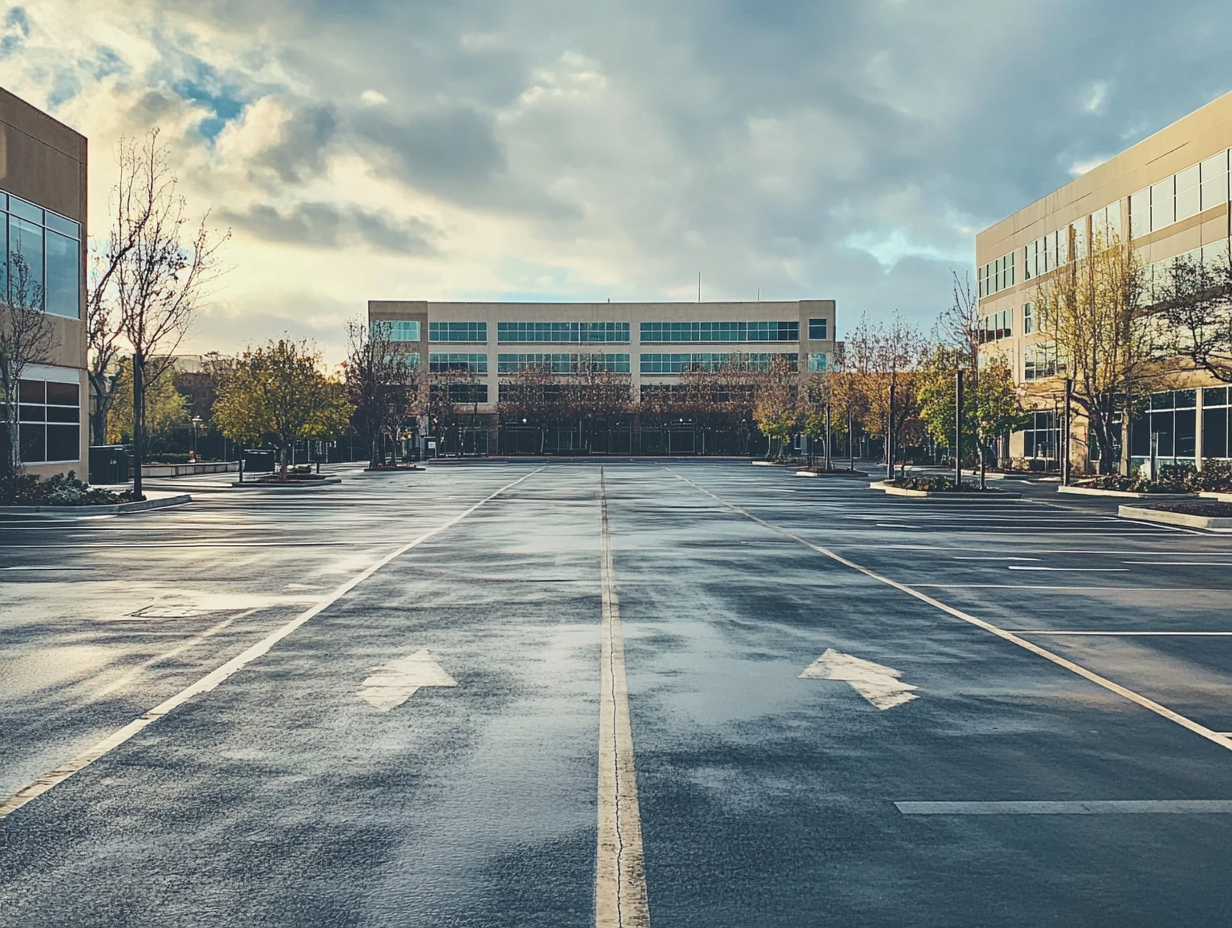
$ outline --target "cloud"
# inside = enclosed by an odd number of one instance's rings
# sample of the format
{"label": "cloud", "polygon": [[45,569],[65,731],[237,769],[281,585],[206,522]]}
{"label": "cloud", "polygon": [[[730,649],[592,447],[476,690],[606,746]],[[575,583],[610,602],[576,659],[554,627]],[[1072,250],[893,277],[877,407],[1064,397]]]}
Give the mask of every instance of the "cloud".
{"label": "cloud", "polygon": [[[235,224],[227,306],[292,306],[306,278],[323,291],[314,320],[373,296],[459,300],[534,292],[548,299],[690,299],[701,269],[708,298],[834,297],[842,320],[899,309],[924,325],[949,298],[949,270],[971,268],[975,233],[1232,87],[1222,61],[1232,30],[1215,0],[1195,0],[1162,16],[1147,0],[1041,1],[1029,7],[967,0],[772,3],[639,0],[584,6],[551,0],[397,3],[392,0],[269,0],[261,5],[231,0],[47,0],[5,13],[0,34],[0,83],[89,134],[92,142],[91,216],[105,218],[113,165],[106,154],[119,136],[162,124],[189,204]],[[321,275],[322,249],[338,257]]]}
{"label": "cloud", "polygon": [[361,245],[382,251],[410,256],[424,256],[434,254],[433,238],[437,235],[431,225],[418,218],[398,219],[387,214],[367,211],[354,205],[341,207],[321,202],[298,203],[289,210],[281,211],[267,204],[255,204],[243,212],[221,211],[219,219],[266,241],[295,244],[313,248],[334,249],[350,245]]}

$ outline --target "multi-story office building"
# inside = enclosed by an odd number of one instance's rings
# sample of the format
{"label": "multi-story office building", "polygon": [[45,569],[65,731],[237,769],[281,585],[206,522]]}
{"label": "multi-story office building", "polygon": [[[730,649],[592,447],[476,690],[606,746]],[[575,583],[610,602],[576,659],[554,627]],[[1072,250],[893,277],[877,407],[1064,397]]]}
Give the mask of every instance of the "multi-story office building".
{"label": "multi-story office building", "polygon": [[88,435],[82,424],[87,395],[84,277],[87,194],[87,139],[6,90],[0,91],[0,275],[7,291],[16,258],[25,262],[40,303],[52,326],[54,345],[49,355],[26,368],[19,388],[21,457],[29,472],[44,476],[74,470],[85,479]]}
{"label": "multi-story office building", "polygon": [[[1178,121],[980,233],[976,240],[980,313],[983,320],[984,351],[1005,353],[1034,410],[1032,427],[1011,437],[1010,457],[1058,459],[1060,444],[1058,411],[1066,362],[1050,346],[1047,333],[1040,331],[1037,290],[1043,278],[1068,263],[1071,251],[1081,251],[1097,235],[1131,241],[1145,269],[1147,297],[1162,283],[1172,260],[1183,255],[1213,263],[1226,253],[1232,228],[1229,210],[1229,150],[1232,146],[1232,94],[1228,94]],[[1149,456],[1151,435],[1159,435],[1159,457],[1170,462],[1232,456],[1228,386],[1198,373],[1178,377],[1175,388],[1151,396],[1149,411],[1133,423],[1131,456],[1138,458]],[[1076,421],[1070,449],[1071,460],[1083,464],[1087,449],[1084,423]]]}
{"label": "multi-story office building", "polygon": [[[586,370],[628,375],[632,400],[642,398],[648,387],[679,382],[682,371],[717,366],[737,357],[748,366],[768,368],[780,354],[799,370],[824,370],[833,360],[835,345],[835,302],[827,299],[773,302],[639,303],[478,303],[410,301],[369,301],[369,321],[391,323],[393,334],[432,376],[466,370],[473,382],[466,386],[479,412],[491,417],[500,399],[501,385],[529,365],[550,372],[565,381]],[[635,437],[627,450],[642,451]]]}

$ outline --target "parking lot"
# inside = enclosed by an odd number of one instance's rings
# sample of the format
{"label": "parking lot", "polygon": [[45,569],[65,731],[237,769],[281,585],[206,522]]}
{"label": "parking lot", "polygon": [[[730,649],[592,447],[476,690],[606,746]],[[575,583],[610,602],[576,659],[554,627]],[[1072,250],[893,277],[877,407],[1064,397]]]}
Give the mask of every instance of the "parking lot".
{"label": "parking lot", "polygon": [[672,925],[677,926],[1158,926],[1232,923],[1226,861],[1232,857],[1232,537],[1120,519],[1108,500],[1059,500],[1053,484],[1025,484],[1023,500],[888,499],[857,478],[800,479],[783,469],[728,462],[439,464],[419,473],[375,476],[340,467],[343,483],[314,490],[230,490],[224,476],[164,482],[194,495],[188,507],[112,518],[0,521],[0,922],[24,926]]}

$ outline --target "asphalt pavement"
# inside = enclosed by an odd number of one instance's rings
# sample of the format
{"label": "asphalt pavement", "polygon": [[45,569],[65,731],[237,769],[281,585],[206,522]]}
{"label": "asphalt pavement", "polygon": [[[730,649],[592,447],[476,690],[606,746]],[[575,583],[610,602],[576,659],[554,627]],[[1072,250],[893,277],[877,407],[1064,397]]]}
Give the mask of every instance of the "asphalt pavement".
{"label": "asphalt pavement", "polygon": [[1114,501],[1057,495],[1054,484],[1016,483],[1023,500],[887,498],[856,477],[797,478],[788,470],[733,462],[649,461],[633,463],[472,463],[383,476],[337,467],[343,483],[312,490],[231,490],[226,475],[154,482],[193,493],[189,507],[105,518],[29,518],[0,522],[0,924],[7,926],[987,926],[1175,926],[1232,924],[1232,537],[1117,518]]}

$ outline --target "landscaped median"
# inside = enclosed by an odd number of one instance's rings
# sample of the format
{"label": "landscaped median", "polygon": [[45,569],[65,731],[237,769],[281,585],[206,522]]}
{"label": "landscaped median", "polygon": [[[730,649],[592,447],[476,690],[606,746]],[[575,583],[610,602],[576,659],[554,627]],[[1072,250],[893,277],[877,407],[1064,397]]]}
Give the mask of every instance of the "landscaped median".
{"label": "landscaped median", "polygon": [[1120,505],[1118,515],[1127,518],[1138,519],[1166,524],[1220,531],[1232,531],[1232,502],[1202,499],[1161,503],[1149,507],[1128,505]]}
{"label": "landscaped median", "polygon": [[54,514],[84,516],[134,513],[183,505],[192,501],[189,494],[149,494],[145,500],[133,501],[129,491],[117,492],[87,485],[75,477],[75,473],[70,471],[67,475],[57,475],[43,481],[31,474],[21,474],[0,478],[0,514],[12,515],[31,514]]}
{"label": "landscaped median", "polygon": [[795,471],[795,475],[799,477],[867,477],[868,473],[844,468],[833,468],[827,469],[823,467],[810,467]]}
{"label": "landscaped median", "polygon": [[1020,499],[1022,494],[989,487],[982,489],[977,484],[964,482],[960,487],[951,478],[938,476],[929,477],[908,477],[874,482],[869,485],[869,489],[881,491],[889,495],[920,498],[934,497],[955,498],[977,498]]}

